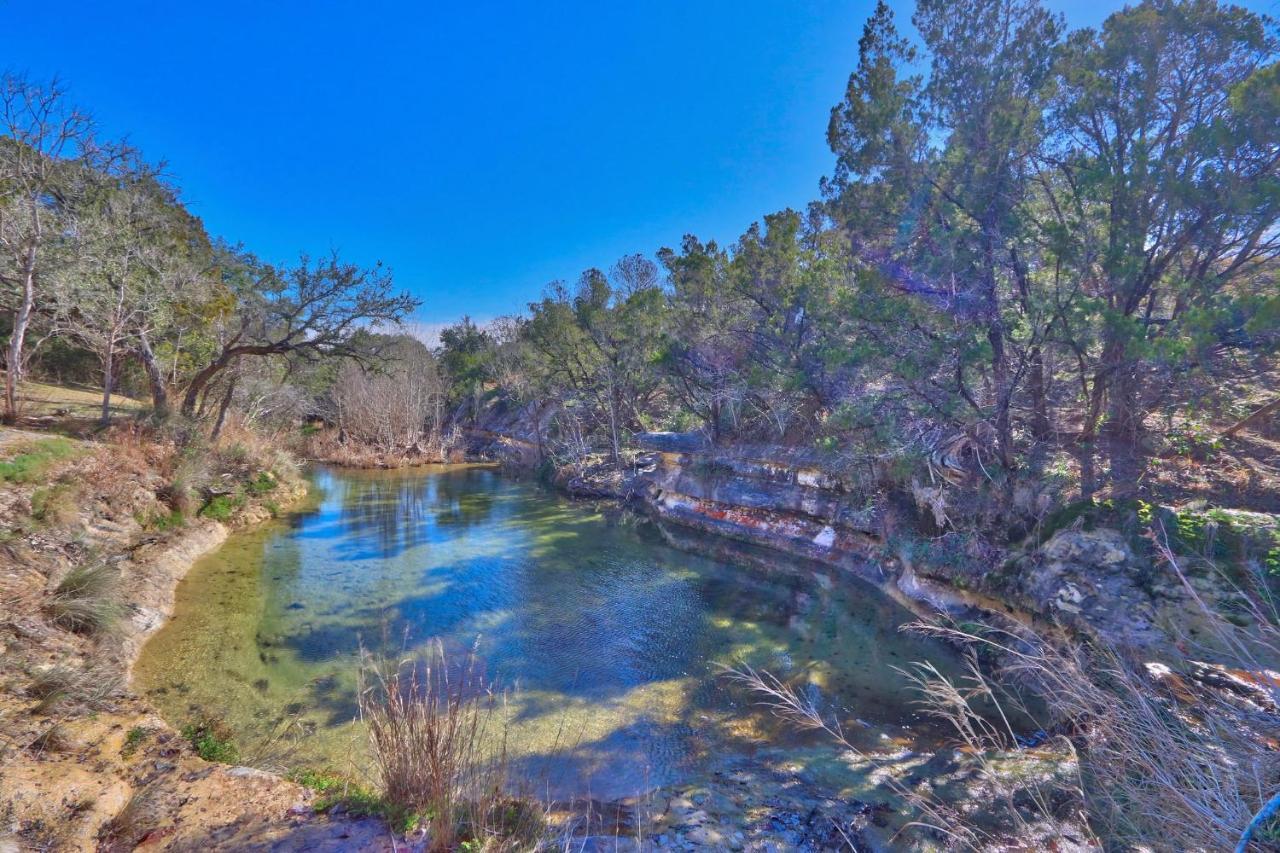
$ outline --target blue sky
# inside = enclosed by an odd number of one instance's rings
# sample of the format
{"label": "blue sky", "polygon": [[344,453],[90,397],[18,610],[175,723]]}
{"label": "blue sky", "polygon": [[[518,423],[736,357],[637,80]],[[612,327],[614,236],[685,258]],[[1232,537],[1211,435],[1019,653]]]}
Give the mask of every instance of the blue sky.
{"label": "blue sky", "polygon": [[[554,278],[572,279],[587,266],[606,266],[626,252],[652,253],[689,232],[728,243],[764,213],[809,202],[832,161],[824,137],[827,117],[856,61],[856,41],[875,0],[656,0],[652,2],[219,2],[39,2],[0,0],[0,29],[5,35],[4,65],[43,78],[58,73],[109,136],[127,136],[151,158],[166,160],[189,205],[212,233],[240,241],[270,260],[283,261],[333,248],[364,264],[382,259],[424,303],[417,319],[432,324],[468,313],[481,319],[520,310]],[[1122,4],[1057,2],[1073,25],[1091,25]],[[910,4],[897,3],[899,25],[909,29]],[[1275,0],[1260,0],[1251,8],[1275,9]]]}

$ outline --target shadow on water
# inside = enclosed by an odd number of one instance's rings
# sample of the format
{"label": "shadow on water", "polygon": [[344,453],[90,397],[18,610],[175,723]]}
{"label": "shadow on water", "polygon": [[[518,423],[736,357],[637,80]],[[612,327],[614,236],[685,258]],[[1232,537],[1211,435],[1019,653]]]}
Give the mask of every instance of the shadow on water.
{"label": "shadow on water", "polygon": [[287,707],[302,707],[315,730],[306,759],[324,763],[350,747],[350,722],[355,714],[355,672],[360,647],[411,656],[436,640],[453,656],[474,653],[486,679],[511,690],[506,712],[524,752],[515,758],[528,772],[549,778],[548,769],[597,794],[605,779],[612,797],[708,770],[724,756],[756,754],[771,743],[798,742],[717,675],[717,664],[746,662],[803,685],[851,727],[878,736],[928,737],[909,704],[899,667],[926,658],[953,672],[957,663],[946,649],[896,631],[909,615],[869,585],[768,555],[763,568],[705,558],[668,547],[648,526],[611,523],[598,513],[482,468],[431,472],[315,472],[322,497],[315,506],[271,528],[240,536],[194,569],[179,591],[176,618],[147,645],[137,677],[164,712],[181,718],[192,705],[211,708],[251,739]]}

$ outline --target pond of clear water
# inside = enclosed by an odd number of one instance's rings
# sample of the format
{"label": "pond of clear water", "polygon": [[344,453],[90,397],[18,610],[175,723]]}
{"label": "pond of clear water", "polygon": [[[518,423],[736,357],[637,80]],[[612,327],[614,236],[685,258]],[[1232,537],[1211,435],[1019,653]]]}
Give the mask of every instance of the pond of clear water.
{"label": "pond of clear water", "polygon": [[914,711],[905,678],[895,669],[925,658],[954,673],[957,661],[949,650],[898,630],[910,615],[871,586],[844,575],[770,556],[765,569],[714,560],[670,548],[648,521],[574,502],[482,467],[443,467],[402,471],[314,471],[308,504],[278,522],[238,535],[194,567],[179,587],[174,618],[150,640],[134,670],[135,683],[175,726],[202,713],[223,718],[235,733],[244,755],[271,763],[368,773],[365,735],[355,717],[356,672],[361,647],[411,655],[439,641],[451,656],[473,654],[485,677],[505,690],[507,735],[517,769],[541,776],[558,792],[616,798],[711,772],[728,758],[815,747],[813,738],[788,731],[719,674],[718,665],[745,662],[800,684],[871,749],[914,744],[938,735]]}

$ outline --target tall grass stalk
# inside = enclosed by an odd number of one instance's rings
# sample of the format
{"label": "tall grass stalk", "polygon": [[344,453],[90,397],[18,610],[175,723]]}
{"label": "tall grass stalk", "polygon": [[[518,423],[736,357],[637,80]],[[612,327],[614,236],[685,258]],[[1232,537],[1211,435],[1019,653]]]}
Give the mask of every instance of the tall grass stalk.
{"label": "tall grass stalk", "polygon": [[432,850],[453,850],[464,842],[482,849],[528,849],[545,829],[545,809],[515,791],[509,772],[506,728],[497,724],[501,698],[481,676],[473,655],[462,666],[452,667],[438,642],[422,656],[389,663],[363,654],[359,677],[359,710],[368,730],[382,793],[394,821],[406,829],[423,824]]}

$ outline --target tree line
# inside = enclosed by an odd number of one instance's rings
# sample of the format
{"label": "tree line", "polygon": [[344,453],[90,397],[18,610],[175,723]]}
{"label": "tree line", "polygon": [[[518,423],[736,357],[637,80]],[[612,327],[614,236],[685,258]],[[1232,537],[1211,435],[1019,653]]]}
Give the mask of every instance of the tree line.
{"label": "tree line", "polygon": [[[120,382],[145,387],[155,411],[222,422],[229,411],[283,422],[318,416],[381,448],[413,446],[446,422],[479,423],[494,405],[535,407],[538,439],[552,461],[574,463],[597,456],[623,465],[637,431],[700,429],[715,443],[778,443],[929,467],[962,451],[1010,503],[1019,477],[1037,478],[1068,457],[1086,497],[1103,487],[1123,496],[1140,490],[1149,456],[1174,434],[1195,441],[1210,420],[1240,416],[1233,389],[1264,384],[1280,339],[1276,255],[1280,247],[1280,77],[1274,21],[1217,0],[1149,0],[1111,15],[1100,27],[1073,30],[1034,0],[919,0],[906,35],[882,2],[863,27],[856,65],[826,130],[834,167],[808,208],[769,213],[729,245],[698,237],[554,284],[524,313],[480,326],[467,319],[445,331],[434,353],[394,330],[417,306],[382,267],[363,268],[333,255],[279,267],[206,232],[162,169],[125,144],[101,141],[90,116],[73,105],[62,87],[7,73],[0,82],[0,328],[5,342],[4,419],[20,417],[22,382],[33,364],[46,373],[95,371],[103,390],[102,419]],[[411,376],[413,391],[399,400],[393,390]]]}
{"label": "tree line", "polygon": [[1276,256],[1280,246],[1280,68],[1273,20],[1214,0],[1150,0],[1115,13],[1096,29],[1073,30],[1034,0],[918,0],[908,38],[882,1],[865,25],[843,100],[832,109],[827,138],[836,163],[809,208],[769,214],[728,247],[690,235],[652,260],[630,255],[609,270],[588,269],[573,285],[557,282],[523,314],[480,329],[468,320],[444,333],[442,361],[451,366],[455,403],[474,413],[483,399],[553,407],[546,444],[565,459],[596,450],[618,460],[635,431],[700,428],[714,441],[812,445],[840,452],[922,459],[960,441],[1007,502],[1019,476],[1038,476],[1061,453],[1074,459],[1085,496],[1105,487],[1122,496],[1140,489],[1147,459],[1171,431],[1201,429],[1208,418],[1233,413],[1233,386],[1263,381],[1280,338]]}

